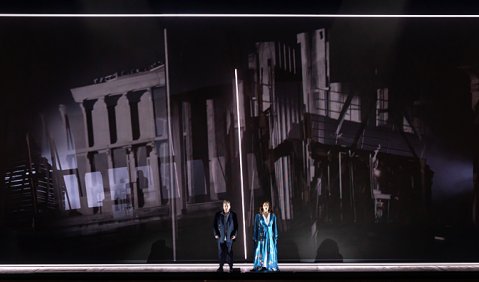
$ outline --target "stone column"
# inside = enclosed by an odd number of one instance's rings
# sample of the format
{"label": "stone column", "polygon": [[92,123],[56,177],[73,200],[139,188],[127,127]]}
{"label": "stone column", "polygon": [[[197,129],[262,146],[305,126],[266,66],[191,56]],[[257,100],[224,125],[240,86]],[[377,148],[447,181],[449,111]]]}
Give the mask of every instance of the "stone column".
{"label": "stone column", "polygon": [[[87,116],[90,115],[91,117],[92,113],[93,107],[96,100],[86,100],[79,104],[82,110],[82,115],[84,124],[85,148],[91,147],[94,144],[90,144],[93,142],[93,128],[90,128],[90,125],[89,125]],[[91,132],[91,134],[88,133]],[[91,138],[92,140],[89,139]]]}
{"label": "stone column", "polygon": [[117,119],[117,107],[118,101],[121,96],[122,95],[107,95],[105,98],[106,108],[107,106],[108,117],[108,121],[110,133],[110,144],[114,144],[117,143],[118,139],[118,127],[116,119]]}
{"label": "stone column", "polygon": [[145,91],[129,91],[126,95],[126,96],[128,100],[130,112],[130,122],[132,130],[132,140],[138,140],[142,137],[141,126],[142,123],[140,111],[141,111],[140,104],[141,98],[144,92]]}

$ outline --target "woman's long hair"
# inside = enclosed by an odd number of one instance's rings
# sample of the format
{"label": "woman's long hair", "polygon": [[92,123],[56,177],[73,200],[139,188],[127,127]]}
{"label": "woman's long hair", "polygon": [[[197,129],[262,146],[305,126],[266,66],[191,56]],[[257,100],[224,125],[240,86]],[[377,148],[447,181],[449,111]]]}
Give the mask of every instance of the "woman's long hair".
{"label": "woman's long hair", "polygon": [[268,211],[269,209],[269,213],[273,213],[273,211],[271,203],[268,201],[263,201],[260,206],[259,209],[259,213],[263,213],[263,206],[264,204],[268,204],[269,208]]}

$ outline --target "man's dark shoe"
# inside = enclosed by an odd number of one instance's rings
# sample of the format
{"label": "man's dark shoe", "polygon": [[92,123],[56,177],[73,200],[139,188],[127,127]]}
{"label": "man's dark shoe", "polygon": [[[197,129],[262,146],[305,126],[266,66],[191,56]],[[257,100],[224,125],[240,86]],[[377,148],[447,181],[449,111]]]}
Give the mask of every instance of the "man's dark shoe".
{"label": "man's dark shoe", "polygon": [[223,267],[219,267],[217,270],[217,272],[224,272]]}

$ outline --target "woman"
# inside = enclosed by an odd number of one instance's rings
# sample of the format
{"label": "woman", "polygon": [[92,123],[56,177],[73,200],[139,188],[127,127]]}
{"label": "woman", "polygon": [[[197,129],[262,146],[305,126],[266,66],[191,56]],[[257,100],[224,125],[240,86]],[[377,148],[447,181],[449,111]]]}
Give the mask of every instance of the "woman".
{"label": "woman", "polygon": [[254,270],[257,271],[278,271],[277,246],[277,241],[278,235],[276,217],[272,212],[270,203],[266,201],[262,203],[259,212],[255,217],[255,223],[253,233],[253,239],[255,243]]}

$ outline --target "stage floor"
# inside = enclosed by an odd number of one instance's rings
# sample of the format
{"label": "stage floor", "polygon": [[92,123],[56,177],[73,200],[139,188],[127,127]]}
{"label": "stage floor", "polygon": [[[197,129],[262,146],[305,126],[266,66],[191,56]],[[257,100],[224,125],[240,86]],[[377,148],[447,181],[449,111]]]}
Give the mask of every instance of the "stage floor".
{"label": "stage floor", "polygon": [[[73,273],[191,273],[215,273],[219,265],[215,263],[175,263],[171,264],[48,264],[0,265],[0,274],[50,274]],[[471,271],[475,272],[479,271],[479,263],[279,263],[280,273],[302,273],[327,272],[331,273],[352,272],[382,272],[387,273],[394,272],[398,273],[403,272],[460,272]],[[253,273],[251,263],[236,263],[234,266],[234,272],[244,274]],[[225,273],[229,273],[229,268],[225,266]]]}

